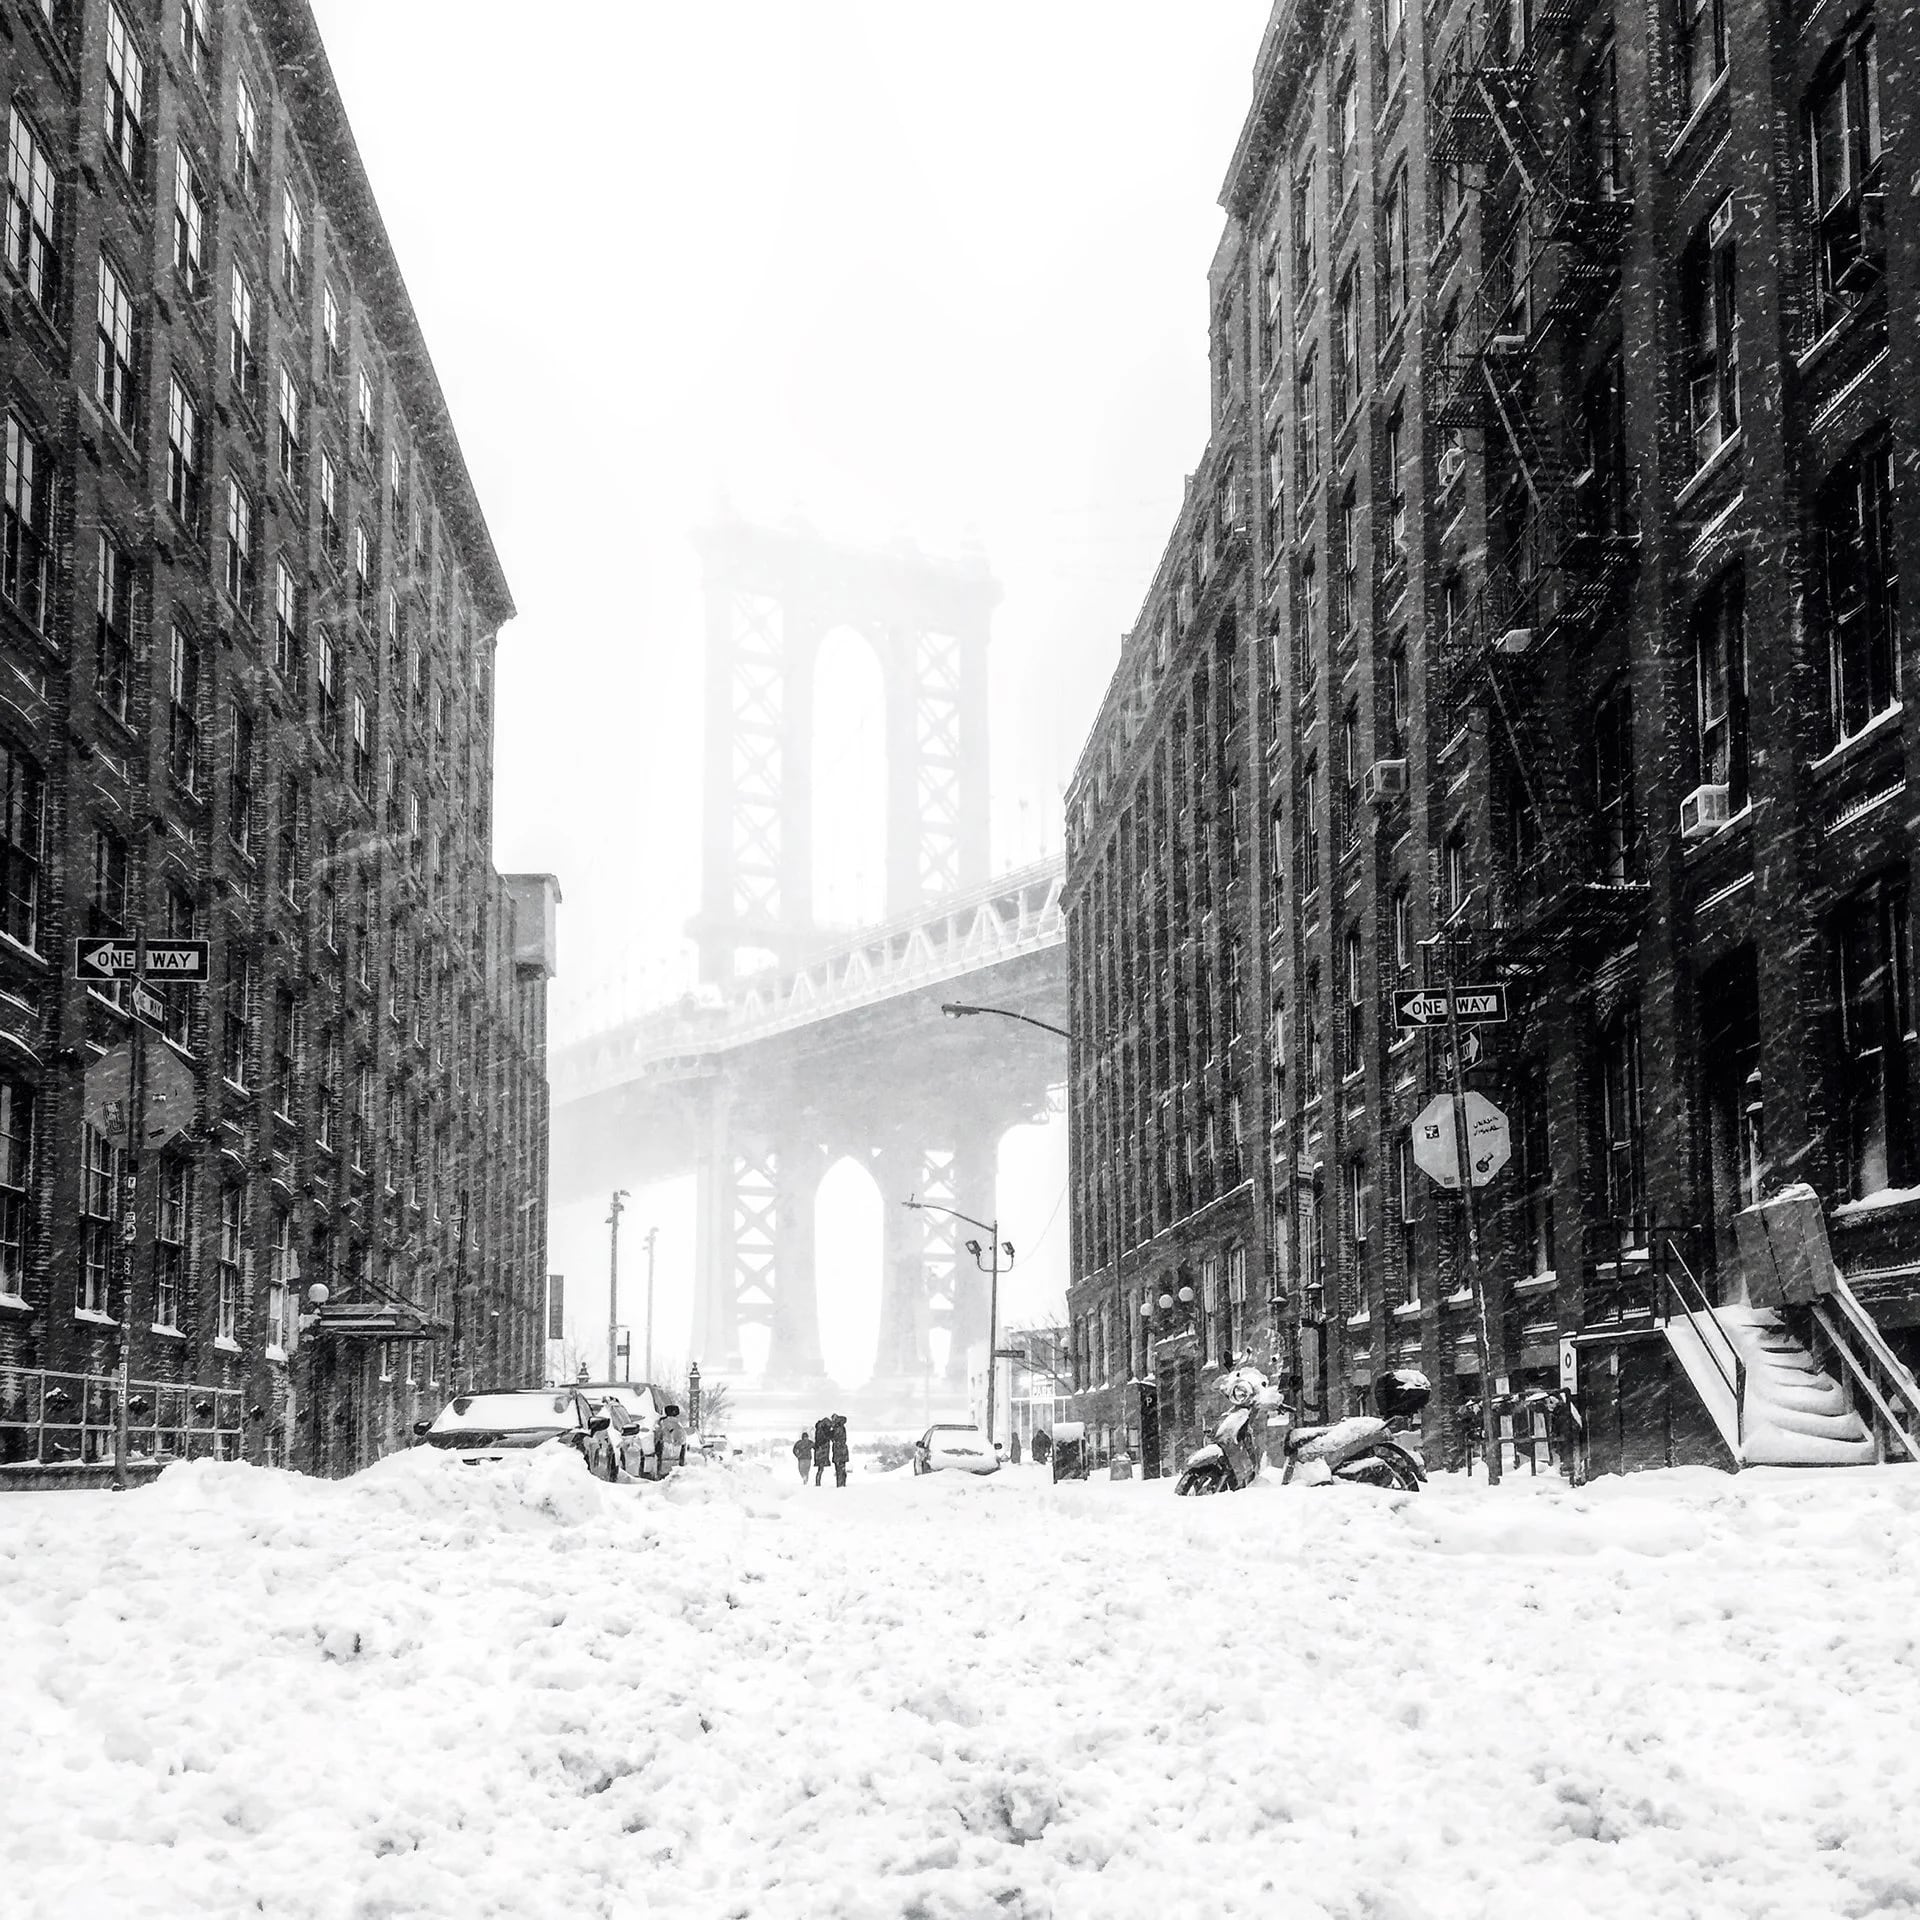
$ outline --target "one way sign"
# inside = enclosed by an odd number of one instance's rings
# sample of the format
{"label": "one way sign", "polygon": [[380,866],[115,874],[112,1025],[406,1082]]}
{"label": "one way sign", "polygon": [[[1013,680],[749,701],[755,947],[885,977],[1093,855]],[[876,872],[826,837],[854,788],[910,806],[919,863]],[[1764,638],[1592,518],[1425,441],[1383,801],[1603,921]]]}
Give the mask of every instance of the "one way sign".
{"label": "one way sign", "polygon": [[[1494,985],[1458,987],[1453,990],[1453,1015],[1464,1025],[1505,1023],[1508,1015],[1505,985]],[[1447,1025],[1449,1018],[1448,995],[1443,989],[1397,993],[1393,1000],[1395,1026],[1402,1028],[1425,1028]]]}
{"label": "one way sign", "polygon": [[139,966],[139,953],[135,942],[124,938],[104,939],[98,937],[75,939],[74,976],[84,981],[109,982],[133,978],[137,975],[191,984],[204,984],[209,978],[209,943],[204,940],[147,940],[144,967]]}

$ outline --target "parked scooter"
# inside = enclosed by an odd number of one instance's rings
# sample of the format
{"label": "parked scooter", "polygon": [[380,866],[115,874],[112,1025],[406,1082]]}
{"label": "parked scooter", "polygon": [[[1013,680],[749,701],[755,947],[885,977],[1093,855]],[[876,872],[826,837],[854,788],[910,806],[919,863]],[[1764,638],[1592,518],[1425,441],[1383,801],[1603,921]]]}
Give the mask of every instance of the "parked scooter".
{"label": "parked scooter", "polygon": [[[1417,1491],[1427,1478],[1417,1445],[1391,1423],[1415,1416],[1430,1397],[1430,1383],[1418,1369],[1403,1368],[1381,1376],[1374,1389],[1381,1416],[1354,1416],[1325,1425],[1289,1427],[1285,1433],[1282,1481],[1334,1479]],[[1261,1370],[1244,1364],[1223,1375],[1218,1383],[1230,1402],[1214,1431],[1213,1441],[1193,1452],[1175,1487],[1177,1496],[1238,1490],[1250,1485],[1261,1469],[1261,1449],[1254,1435],[1254,1415],[1291,1411]]]}

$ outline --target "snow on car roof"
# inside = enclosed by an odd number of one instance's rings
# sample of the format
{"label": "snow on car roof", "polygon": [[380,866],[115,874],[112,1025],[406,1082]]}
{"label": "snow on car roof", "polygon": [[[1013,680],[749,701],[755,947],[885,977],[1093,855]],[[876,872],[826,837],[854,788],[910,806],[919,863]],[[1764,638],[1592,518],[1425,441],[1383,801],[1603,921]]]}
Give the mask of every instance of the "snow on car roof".
{"label": "snow on car roof", "polygon": [[431,1430],[441,1432],[472,1429],[507,1430],[577,1424],[576,1404],[571,1391],[542,1389],[474,1394],[456,1397],[435,1417]]}

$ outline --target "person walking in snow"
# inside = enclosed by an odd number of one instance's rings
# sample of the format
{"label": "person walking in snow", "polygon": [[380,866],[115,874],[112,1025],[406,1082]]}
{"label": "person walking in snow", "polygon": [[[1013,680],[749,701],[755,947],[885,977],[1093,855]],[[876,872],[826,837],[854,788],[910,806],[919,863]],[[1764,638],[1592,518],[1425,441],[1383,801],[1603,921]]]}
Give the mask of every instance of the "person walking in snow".
{"label": "person walking in snow", "polygon": [[1043,1466],[1049,1463],[1051,1440],[1048,1431],[1041,1428],[1034,1433],[1031,1444],[1031,1457],[1034,1464]]}
{"label": "person walking in snow", "polygon": [[1011,1434],[1009,1442],[1008,1454],[1009,1464],[1017,1467],[1021,1462],[1022,1455],[1020,1439],[1017,1431]]}
{"label": "person walking in snow", "polygon": [[800,1480],[804,1485],[807,1480],[812,1463],[814,1450],[812,1437],[808,1430],[803,1428],[791,1450],[797,1462]]}
{"label": "person walking in snow", "polygon": [[846,1418],[842,1413],[832,1417],[831,1430],[831,1456],[835,1474],[836,1487],[845,1488],[850,1457]]}
{"label": "person walking in snow", "polygon": [[820,1486],[830,1460],[833,1434],[833,1416],[821,1416],[815,1423],[813,1435],[814,1486]]}

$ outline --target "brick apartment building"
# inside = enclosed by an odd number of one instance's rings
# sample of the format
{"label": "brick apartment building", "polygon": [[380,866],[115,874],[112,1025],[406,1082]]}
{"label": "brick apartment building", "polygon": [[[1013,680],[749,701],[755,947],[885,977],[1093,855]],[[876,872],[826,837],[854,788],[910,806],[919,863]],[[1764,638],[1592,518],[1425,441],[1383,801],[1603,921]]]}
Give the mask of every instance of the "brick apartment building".
{"label": "brick apartment building", "polygon": [[[1125,1381],[1153,1379],[1164,1419],[1169,1356],[1249,1340],[1320,1414],[1351,1410],[1384,1365],[1419,1363],[1436,1381],[1427,1441],[1457,1459],[1462,1410],[1482,1392],[1460,1206],[1414,1168],[1409,1122],[1446,1081],[1440,1044],[1393,1028],[1390,995],[1446,977],[1504,982],[1514,1011],[1466,1077],[1509,1115],[1514,1157],[1480,1197],[1495,1387],[1551,1383],[1573,1339],[1592,1468],[1712,1455],[1712,1435],[1658,1332],[1680,1288],[1741,1298],[1732,1216],[1793,1180],[1817,1190],[1838,1264],[1894,1349],[1912,1362],[1920,1318],[1920,1124],[1910,977],[1913,759],[1897,583],[1920,523],[1896,501],[1920,440],[1911,346],[1889,319],[1920,294],[1920,224],[1906,211],[1920,135],[1896,85],[1920,23],[1839,0],[1783,15],[1735,0],[1640,11],[1591,0],[1352,6],[1285,0],[1273,10],[1223,196],[1228,222],[1212,275],[1213,433],[1069,791],[1069,947],[1074,1009],[1074,1339],[1090,1417],[1119,1419]],[[1244,1299],[1177,1284],[1229,1257],[1245,1260]]]}
{"label": "brick apartment building", "polygon": [[[30,0],[0,17],[7,169],[0,303],[0,783],[0,1481],[81,1472],[109,1452],[121,1331],[131,1327],[129,1422],[137,1457],[207,1454],[344,1472],[396,1444],[457,1378],[538,1378],[546,1234],[545,1001],[557,890],[548,876],[499,877],[489,857],[494,643],[513,606],[309,10],[301,0]],[[130,1031],[131,995],[73,978],[74,938],[136,931],[211,941],[211,984],[161,987],[137,1183],[129,1179],[127,1106],[109,1083]]]}

